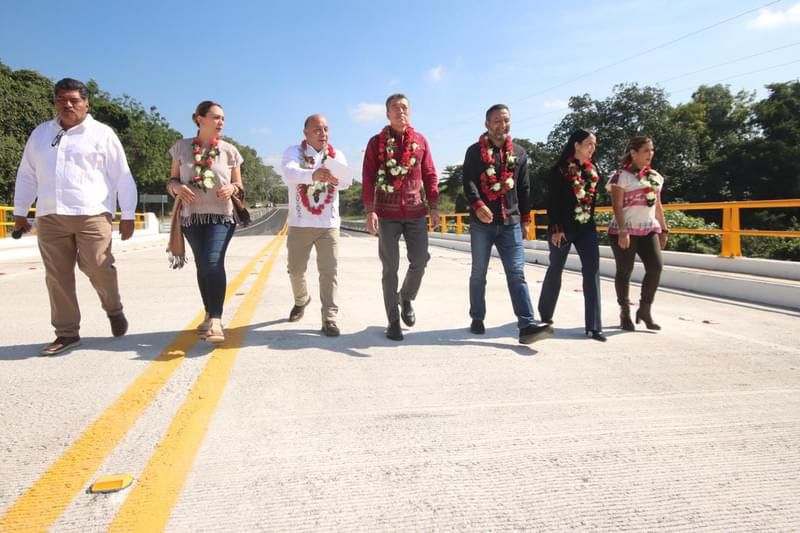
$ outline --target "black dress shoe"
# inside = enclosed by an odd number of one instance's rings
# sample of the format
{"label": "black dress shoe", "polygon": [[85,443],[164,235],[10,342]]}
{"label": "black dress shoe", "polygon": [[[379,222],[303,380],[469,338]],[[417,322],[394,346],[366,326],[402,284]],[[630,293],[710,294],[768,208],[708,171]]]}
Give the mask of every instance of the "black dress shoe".
{"label": "black dress shoe", "polygon": [[415,322],[415,313],[411,301],[403,300],[401,302],[401,317],[404,323],[409,327],[414,326]]}
{"label": "black dress shoe", "polygon": [[542,323],[545,324],[549,325],[553,325],[553,323],[554,323],[552,319],[545,319],[547,320],[542,320]]}
{"label": "black dress shoe", "polygon": [[473,319],[470,326],[470,330],[473,334],[477,334],[481,335],[485,333],[485,328],[484,324],[482,320],[477,320]]}
{"label": "black dress shoe", "polygon": [[336,337],[340,335],[340,331],[335,321],[328,320],[323,323],[322,327],[322,331],[326,336],[331,337]]}
{"label": "black dress shoe", "polygon": [[128,329],[128,322],[123,312],[119,314],[108,316],[110,323],[113,336],[117,337],[125,335]]}
{"label": "black dress shoe", "polygon": [[524,344],[529,344],[549,337],[553,335],[553,327],[547,324],[540,324],[538,325],[530,325],[520,330],[519,337],[519,343]]}
{"label": "black dress shoe", "polygon": [[604,335],[602,331],[591,330],[587,330],[586,332],[586,336],[590,338],[601,342],[606,342],[608,338]]}
{"label": "black dress shoe", "polygon": [[290,322],[294,322],[298,321],[303,317],[304,313],[305,307],[307,307],[311,301],[311,298],[309,297],[305,304],[300,306],[296,305],[291,309],[288,320]]}
{"label": "black dress shoe", "polygon": [[386,332],[386,337],[391,340],[400,341],[404,339],[399,319],[394,321],[389,323]]}

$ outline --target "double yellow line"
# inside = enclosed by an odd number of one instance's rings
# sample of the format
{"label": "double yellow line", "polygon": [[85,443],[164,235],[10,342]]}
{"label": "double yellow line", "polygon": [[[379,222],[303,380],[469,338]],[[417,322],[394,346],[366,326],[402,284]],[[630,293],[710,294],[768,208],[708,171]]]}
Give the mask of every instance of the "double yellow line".
{"label": "double yellow line", "polygon": [[[225,346],[215,349],[139,479],[111,526],[111,531],[153,531],[163,529],[193,461],[211,417],[217,405],[238,352],[287,232],[285,225],[280,233],[248,262],[227,288],[226,301],[242,286],[262,258],[269,253],[269,258],[230,323]],[[205,315],[201,311],[195,318],[126,389],[0,518],[0,531],[44,531],[54,523],[74,498],[88,483],[96,471],[150,404],[198,340],[195,328]]]}

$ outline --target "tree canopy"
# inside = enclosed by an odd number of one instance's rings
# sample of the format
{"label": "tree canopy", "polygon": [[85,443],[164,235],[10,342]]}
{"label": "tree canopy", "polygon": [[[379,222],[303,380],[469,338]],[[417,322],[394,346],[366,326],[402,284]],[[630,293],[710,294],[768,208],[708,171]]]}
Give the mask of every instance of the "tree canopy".
{"label": "tree canopy", "polygon": [[[147,109],[138,101],[127,95],[115,97],[100,89],[96,81],[90,79],[86,84],[89,92],[90,112],[98,120],[112,127],[120,138],[140,193],[163,194],[170,170],[169,148],[181,136],[153,106]],[[0,123],[0,204],[11,204],[16,174],[26,141],[35,127],[53,117],[53,82],[39,73],[29,70],[13,70],[0,62],[0,116],[5,117]],[[225,138],[240,150],[245,161],[242,167],[242,175],[249,203],[268,201],[271,189],[281,184],[280,177],[271,166],[265,165],[254,148],[239,143],[231,138]]]}

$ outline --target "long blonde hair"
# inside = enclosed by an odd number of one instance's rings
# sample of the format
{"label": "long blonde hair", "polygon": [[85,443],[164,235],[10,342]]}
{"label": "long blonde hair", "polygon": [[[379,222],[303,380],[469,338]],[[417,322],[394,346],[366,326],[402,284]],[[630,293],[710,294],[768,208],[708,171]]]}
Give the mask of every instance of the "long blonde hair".
{"label": "long blonde hair", "polygon": [[632,162],[632,158],[630,154],[631,150],[637,151],[649,142],[653,142],[651,137],[642,135],[643,136],[636,136],[632,138],[628,141],[627,147],[621,163],[623,167],[630,165]]}

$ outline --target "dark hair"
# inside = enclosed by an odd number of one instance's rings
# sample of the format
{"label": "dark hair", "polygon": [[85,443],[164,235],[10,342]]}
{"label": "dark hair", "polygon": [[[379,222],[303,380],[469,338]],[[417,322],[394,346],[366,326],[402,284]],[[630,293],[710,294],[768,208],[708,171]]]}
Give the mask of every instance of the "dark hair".
{"label": "dark hair", "polygon": [[497,111],[504,110],[508,111],[510,115],[510,110],[507,105],[503,104],[496,104],[492,106],[486,111],[485,118],[488,123],[489,118],[491,114]]}
{"label": "dark hair", "polygon": [[390,105],[394,100],[404,99],[408,101],[408,99],[405,94],[400,93],[396,93],[391,95],[386,99],[385,106],[388,113]]}
{"label": "dark hair", "polygon": [[214,101],[207,100],[202,102],[197,106],[195,111],[192,116],[192,120],[199,128],[199,123],[196,117],[201,116],[205,117],[211,107],[216,106],[222,108],[222,106]]}
{"label": "dark hair", "polygon": [[632,163],[632,158],[630,154],[631,150],[637,151],[649,142],[653,142],[651,137],[642,135],[633,137],[629,140],[627,145],[626,150],[621,163],[623,167]]}
{"label": "dark hair", "polygon": [[590,136],[595,134],[584,128],[576,128],[570,136],[563,147],[562,151],[554,167],[555,168],[564,167],[566,162],[575,156],[575,143],[580,143]]}
{"label": "dark hair", "polygon": [[63,78],[56,83],[54,87],[54,98],[58,96],[59,92],[66,91],[78,91],[82,99],[86,100],[88,97],[88,90],[85,84],[80,81],[70,78]]}

